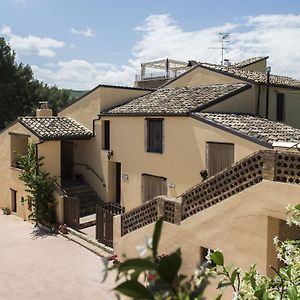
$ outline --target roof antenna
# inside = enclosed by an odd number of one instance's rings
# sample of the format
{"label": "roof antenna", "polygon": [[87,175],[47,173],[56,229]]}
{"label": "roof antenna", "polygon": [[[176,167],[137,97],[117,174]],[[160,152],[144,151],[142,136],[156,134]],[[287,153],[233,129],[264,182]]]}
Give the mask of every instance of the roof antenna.
{"label": "roof antenna", "polygon": [[221,51],[221,64],[223,67],[224,63],[224,50],[226,50],[230,48],[226,47],[226,43],[229,43],[230,41],[230,33],[222,32],[220,33],[218,33],[219,41],[219,43],[222,45],[219,47],[211,47],[208,49],[220,49]]}

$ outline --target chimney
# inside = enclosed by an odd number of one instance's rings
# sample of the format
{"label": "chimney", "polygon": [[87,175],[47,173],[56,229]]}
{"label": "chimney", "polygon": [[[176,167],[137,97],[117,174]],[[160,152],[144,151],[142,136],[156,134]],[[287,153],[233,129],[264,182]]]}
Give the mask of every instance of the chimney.
{"label": "chimney", "polygon": [[231,61],[228,59],[224,59],[223,65],[226,67],[230,67],[231,65]]}
{"label": "chimney", "polygon": [[44,102],[39,102],[39,107],[36,111],[36,117],[52,117],[53,114],[52,109],[48,108],[48,103],[46,100],[45,102],[43,101]]}

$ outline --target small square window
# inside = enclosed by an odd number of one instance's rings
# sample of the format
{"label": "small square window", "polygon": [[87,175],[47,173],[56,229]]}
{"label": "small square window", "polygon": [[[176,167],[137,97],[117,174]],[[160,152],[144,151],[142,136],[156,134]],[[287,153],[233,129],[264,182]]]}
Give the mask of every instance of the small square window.
{"label": "small square window", "polygon": [[163,153],[163,119],[148,119],[146,120],[147,124],[147,152],[158,153]]}

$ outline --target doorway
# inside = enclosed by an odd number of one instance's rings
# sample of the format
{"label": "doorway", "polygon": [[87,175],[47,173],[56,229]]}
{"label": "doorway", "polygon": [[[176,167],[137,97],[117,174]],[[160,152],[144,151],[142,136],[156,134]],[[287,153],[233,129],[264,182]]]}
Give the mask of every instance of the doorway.
{"label": "doorway", "polygon": [[142,174],[142,192],[143,202],[145,202],[152,199],[156,196],[161,195],[167,195],[167,179],[163,177],[150,175],[148,174]]}
{"label": "doorway", "polygon": [[109,161],[108,164],[108,202],[112,202],[116,203],[121,204],[121,163],[119,162]]}
{"label": "doorway", "polygon": [[115,202],[119,204],[121,204],[121,164],[120,162],[116,162],[116,170],[115,174],[116,174],[115,182],[116,198]]}
{"label": "doorway", "polygon": [[12,212],[17,213],[17,191],[12,189],[10,189],[11,193],[11,210]]}
{"label": "doorway", "polygon": [[72,180],[73,178],[73,165],[74,161],[73,144],[72,142],[61,141],[61,179],[64,180]]}
{"label": "doorway", "polygon": [[230,167],[234,162],[234,144],[226,143],[207,142],[207,167],[209,176],[211,176],[221,171],[226,168]]}

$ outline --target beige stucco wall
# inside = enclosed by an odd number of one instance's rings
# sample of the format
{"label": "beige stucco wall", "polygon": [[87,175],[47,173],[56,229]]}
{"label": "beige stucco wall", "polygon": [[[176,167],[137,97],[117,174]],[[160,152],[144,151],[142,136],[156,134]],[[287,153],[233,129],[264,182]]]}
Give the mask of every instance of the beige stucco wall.
{"label": "beige stucco wall", "polygon": [[256,91],[255,86],[252,86],[252,87],[236,95],[231,97],[228,99],[223,101],[204,110],[204,112],[208,112],[229,113],[244,113],[255,114],[256,110],[256,103],[255,99]]}
{"label": "beige stucco wall", "polygon": [[[232,264],[247,270],[251,264],[256,264],[259,272],[271,274],[270,265],[277,266],[275,251],[272,240],[273,236],[278,234],[279,227],[278,219],[285,219],[286,213],[285,207],[289,204],[299,203],[300,185],[264,181],[252,187],[181,222],[180,226],[164,222],[159,252],[164,254],[169,253],[180,247],[182,251],[183,261],[182,271],[186,273],[192,273],[200,258],[200,246],[213,249],[219,248],[224,252],[226,266]],[[148,225],[121,238],[120,237],[120,217],[115,217],[114,236],[114,252],[120,256],[124,253],[129,257],[138,256],[136,246],[143,244],[144,236],[152,237],[154,224]]]}
{"label": "beige stucco wall", "polygon": [[173,197],[177,197],[187,189],[196,184],[201,180],[199,173],[202,170],[207,168],[206,163],[206,142],[214,142],[235,143],[235,162],[264,147],[246,140],[191,118],[187,117],[165,117],[163,133],[164,137],[164,149],[163,154],[149,153],[145,151],[145,117],[110,117],[111,128],[111,148],[114,153],[111,161],[121,162],[121,172],[128,175],[128,180],[121,180],[121,190],[122,204],[127,211],[141,204],[141,199],[142,189],[141,182],[143,173],[167,178],[167,184],[175,184],[175,188],[168,187],[168,196]]}
{"label": "beige stucco wall", "polygon": [[[17,168],[11,167],[11,145],[15,150],[15,146],[19,145],[14,142],[12,146],[11,143],[11,136],[15,137],[18,135],[10,135],[10,133],[28,135],[28,143],[37,142],[39,140],[26,129],[18,123],[15,124],[2,131],[0,135],[0,189],[2,192],[0,199],[0,207],[7,207],[12,208],[11,199],[11,189],[17,191],[17,215],[27,221],[30,212],[27,208],[27,204],[21,206],[20,201],[22,197],[26,198],[25,186],[19,179],[19,177],[21,170]],[[44,160],[42,161],[44,164],[42,168],[48,172],[52,176],[56,176],[59,183],[60,181],[60,141],[49,141],[38,145],[38,153],[39,157],[44,156]],[[61,205],[57,205],[57,216],[61,221],[62,209]]]}
{"label": "beige stucco wall", "polygon": [[242,68],[241,69],[245,71],[256,71],[264,73],[266,72],[267,60],[265,59],[260,61],[259,61],[255,63],[253,63]]}
{"label": "beige stucco wall", "polygon": [[215,72],[212,71],[201,67],[197,67],[184,75],[166,85],[166,87],[170,88],[174,87],[193,86],[203,85],[214,84],[238,83],[243,82],[243,81],[232,77]]}
{"label": "beige stucco wall", "polygon": [[[282,122],[293,127],[300,128],[300,121],[299,117],[300,105],[300,90],[274,87],[270,87],[269,94],[269,119],[276,121],[277,105],[277,93],[283,93],[285,96],[285,120]],[[266,110],[266,87],[261,87],[260,100],[260,108],[259,112],[260,116],[264,117]]]}
{"label": "beige stucco wall", "polygon": [[[12,208],[11,197],[11,189],[17,191],[17,215],[27,221],[28,216],[30,213],[27,208],[27,205],[21,205],[20,202],[22,197],[26,197],[25,187],[23,183],[19,180],[19,177],[21,170],[17,168],[11,167],[11,155],[12,151],[11,147],[11,137],[10,132],[14,133],[28,136],[29,143],[33,141],[34,137],[31,136],[30,132],[18,123],[15,124],[2,131],[0,135],[0,188],[1,192],[0,201],[0,207],[5,207]],[[13,147],[17,145],[12,145]]]}
{"label": "beige stucco wall", "polygon": [[96,119],[99,113],[110,108],[123,104],[132,99],[136,97],[144,95],[150,92],[146,90],[132,89],[116,88],[110,87],[100,87],[89,93],[73,104],[61,111],[58,115],[61,116],[71,117],[72,118],[89,129],[93,131],[93,119]]}

